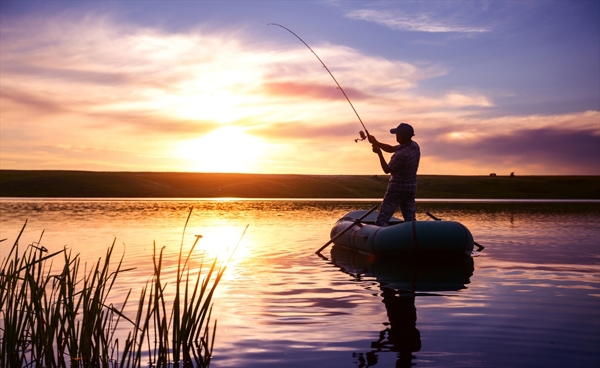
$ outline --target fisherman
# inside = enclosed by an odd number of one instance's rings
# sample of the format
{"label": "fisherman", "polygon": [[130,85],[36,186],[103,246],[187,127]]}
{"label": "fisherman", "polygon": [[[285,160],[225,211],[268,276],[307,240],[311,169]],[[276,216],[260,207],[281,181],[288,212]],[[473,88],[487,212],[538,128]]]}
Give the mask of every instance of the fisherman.
{"label": "fisherman", "polygon": [[[386,174],[391,174],[387,188],[379,214],[376,220],[376,225],[381,226],[387,226],[390,219],[399,206],[405,221],[416,221],[416,205],[415,201],[417,184],[417,174],[420,158],[420,147],[412,138],[415,134],[412,126],[402,122],[398,127],[390,130],[390,133],[396,135],[396,141],[400,144],[394,146],[379,142],[374,136],[369,135],[368,140],[372,144],[373,150],[378,156],[383,170]],[[389,153],[393,153],[389,163],[383,157],[382,150]]]}

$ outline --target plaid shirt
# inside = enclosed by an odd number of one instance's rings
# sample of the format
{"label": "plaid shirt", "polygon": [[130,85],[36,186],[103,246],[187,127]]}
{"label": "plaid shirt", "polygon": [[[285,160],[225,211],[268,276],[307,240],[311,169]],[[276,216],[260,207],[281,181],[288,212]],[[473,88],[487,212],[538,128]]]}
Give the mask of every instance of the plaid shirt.
{"label": "plaid shirt", "polygon": [[392,156],[388,165],[391,170],[391,177],[390,177],[387,190],[395,192],[403,192],[416,193],[417,185],[417,174],[420,158],[420,147],[416,142],[412,141],[399,146]]}

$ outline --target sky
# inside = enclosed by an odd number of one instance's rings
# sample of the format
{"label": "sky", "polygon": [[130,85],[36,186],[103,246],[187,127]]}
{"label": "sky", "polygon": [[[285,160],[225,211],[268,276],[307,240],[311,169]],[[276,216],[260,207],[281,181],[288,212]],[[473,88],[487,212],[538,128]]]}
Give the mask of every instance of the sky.
{"label": "sky", "polygon": [[[359,175],[384,174],[368,142],[355,142],[364,126],[381,142],[396,144],[389,130],[404,122],[412,125],[422,153],[419,174],[454,175],[600,175],[600,1],[342,1],[54,1],[0,0],[0,169],[55,170],[272,173],[276,174]],[[294,34],[269,22],[283,25],[301,38],[326,65],[349,98],[352,107],[317,57]]]}

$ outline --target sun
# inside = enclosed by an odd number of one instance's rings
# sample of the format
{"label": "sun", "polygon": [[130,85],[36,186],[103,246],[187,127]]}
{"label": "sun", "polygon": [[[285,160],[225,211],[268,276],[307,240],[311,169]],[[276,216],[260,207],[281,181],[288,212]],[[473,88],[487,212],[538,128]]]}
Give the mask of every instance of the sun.
{"label": "sun", "polygon": [[199,138],[182,142],[175,148],[175,156],[188,162],[186,169],[190,171],[209,172],[223,172],[244,173],[255,172],[260,166],[260,160],[266,153],[266,144],[262,139],[246,134],[241,129],[231,126],[227,126],[215,130]]}

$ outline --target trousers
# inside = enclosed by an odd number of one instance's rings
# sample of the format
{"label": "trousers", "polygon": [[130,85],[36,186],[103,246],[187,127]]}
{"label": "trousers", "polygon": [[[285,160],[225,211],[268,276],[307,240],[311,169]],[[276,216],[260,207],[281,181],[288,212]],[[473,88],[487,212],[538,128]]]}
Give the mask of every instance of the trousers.
{"label": "trousers", "polygon": [[375,224],[379,226],[387,226],[390,219],[399,207],[400,208],[404,221],[416,221],[416,210],[415,193],[411,192],[398,192],[388,191],[385,195]]}

